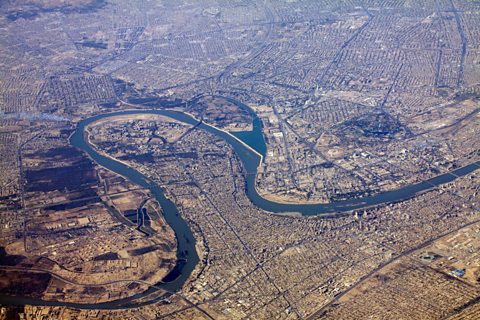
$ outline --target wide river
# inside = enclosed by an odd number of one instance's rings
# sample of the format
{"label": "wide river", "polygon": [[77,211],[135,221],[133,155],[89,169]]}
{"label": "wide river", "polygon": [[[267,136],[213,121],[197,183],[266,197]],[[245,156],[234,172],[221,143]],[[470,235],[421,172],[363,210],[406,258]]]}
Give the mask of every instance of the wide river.
{"label": "wide river", "polygon": [[109,309],[134,307],[155,302],[160,298],[139,302],[134,301],[139,298],[145,297],[161,288],[170,292],[175,292],[181,289],[195,267],[199,260],[195,247],[195,241],[191,229],[179,213],[175,205],[165,197],[163,190],[151,180],[132,168],[110,158],[100,154],[89,145],[86,140],[85,130],[86,126],[96,121],[111,117],[128,115],[153,114],[166,116],[188,124],[195,125],[199,128],[214,134],[228,142],[235,151],[242,163],[246,173],[246,192],[249,198],[254,205],[266,211],[274,213],[289,212],[297,212],[303,215],[317,215],[339,213],[355,209],[359,209],[374,205],[404,200],[412,197],[421,192],[442,184],[447,183],[472,172],[480,168],[480,161],[475,162],[468,165],[419,183],[409,185],[396,190],[381,193],[363,198],[344,200],[327,204],[289,204],[273,202],[264,198],[257,193],[255,186],[256,172],[266,151],[260,120],[254,116],[252,132],[238,133],[233,135],[199,121],[184,113],[168,110],[130,110],[99,115],[88,118],[78,123],[77,129],[71,137],[70,144],[87,152],[96,163],[117,173],[127,178],[134,183],[151,190],[152,195],[158,200],[163,209],[165,219],[175,232],[177,240],[177,264],[173,271],[161,282],[147,291],[128,298],[102,303],[85,304],[56,301],[46,301],[39,299],[24,297],[11,297],[0,294],[0,304],[25,304],[66,306],[85,309]]}

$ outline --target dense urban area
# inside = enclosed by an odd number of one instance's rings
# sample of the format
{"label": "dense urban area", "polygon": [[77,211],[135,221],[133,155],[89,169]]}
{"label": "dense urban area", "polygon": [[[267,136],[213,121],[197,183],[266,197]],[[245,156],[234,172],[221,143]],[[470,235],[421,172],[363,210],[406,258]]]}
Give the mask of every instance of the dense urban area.
{"label": "dense urban area", "polygon": [[480,50],[480,0],[177,0],[108,1],[104,0],[17,0],[0,2],[0,248],[0,319],[101,319],[422,319],[443,320],[480,319]]}

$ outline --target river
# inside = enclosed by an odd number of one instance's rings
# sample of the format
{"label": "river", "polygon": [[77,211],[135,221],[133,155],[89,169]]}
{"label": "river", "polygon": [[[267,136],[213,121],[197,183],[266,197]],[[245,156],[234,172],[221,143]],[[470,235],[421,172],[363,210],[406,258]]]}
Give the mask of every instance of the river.
{"label": "river", "polygon": [[85,133],[85,127],[93,122],[111,117],[128,115],[147,114],[154,114],[166,116],[188,124],[194,125],[223,139],[230,144],[243,164],[246,175],[246,192],[249,198],[254,205],[266,211],[274,213],[289,212],[298,212],[304,215],[316,215],[338,213],[380,204],[404,200],[412,197],[421,192],[442,184],[447,183],[472,172],[480,168],[480,161],[416,184],[409,185],[396,190],[385,192],[362,198],[346,200],[325,204],[290,204],[273,202],[264,198],[258,194],[255,185],[257,169],[261,162],[266,150],[264,138],[262,133],[260,120],[254,116],[254,122],[253,131],[246,133],[239,133],[231,134],[197,120],[187,114],[170,110],[128,110],[99,115],[88,118],[79,122],[76,130],[70,140],[71,145],[87,152],[96,163],[117,173],[127,178],[134,183],[151,190],[152,195],[158,200],[162,207],[165,219],[175,232],[177,240],[177,264],[170,274],[161,282],[147,291],[128,298],[102,303],[85,304],[56,301],[46,301],[39,299],[24,297],[11,297],[0,294],[0,304],[24,304],[64,306],[85,309],[111,309],[136,307],[157,301],[161,298],[138,302],[133,301],[139,298],[145,297],[161,288],[170,292],[175,292],[180,290],[199,261],[195,246],[195,240],[189,225],[185,222],[174,204],[165,197],[163,190],[152,181],[134,169],[110,158],[100,154],[87,143]]}

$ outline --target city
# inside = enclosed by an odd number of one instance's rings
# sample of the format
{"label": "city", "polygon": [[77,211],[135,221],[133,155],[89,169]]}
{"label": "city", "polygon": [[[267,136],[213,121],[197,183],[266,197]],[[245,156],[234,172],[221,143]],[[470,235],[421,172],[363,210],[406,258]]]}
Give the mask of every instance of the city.
{"label": "city", "polygon": [[0,16],[0,224],[0,319],[479,319],[480,308],[480,2],[461,0],[393,0],[179,1],[25,0],[1,3]]}

